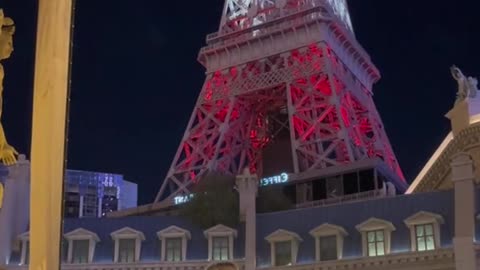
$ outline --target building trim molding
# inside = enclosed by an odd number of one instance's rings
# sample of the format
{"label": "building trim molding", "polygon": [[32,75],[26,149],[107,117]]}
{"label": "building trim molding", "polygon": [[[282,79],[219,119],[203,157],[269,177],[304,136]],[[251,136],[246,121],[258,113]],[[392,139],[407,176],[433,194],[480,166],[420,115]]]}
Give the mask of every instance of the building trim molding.
{"label": "building trim molding", "polygon": [[480,122],[472,122],[471,126],[463,130],[457,135],[455,137],[450,133],[414,181],[408,190],[407,194],[415,192],[424,192],[433,190],[441,184],[441,182],[451,170],[451,158],[456,154],[467,151],[475,147],[480,147]]}

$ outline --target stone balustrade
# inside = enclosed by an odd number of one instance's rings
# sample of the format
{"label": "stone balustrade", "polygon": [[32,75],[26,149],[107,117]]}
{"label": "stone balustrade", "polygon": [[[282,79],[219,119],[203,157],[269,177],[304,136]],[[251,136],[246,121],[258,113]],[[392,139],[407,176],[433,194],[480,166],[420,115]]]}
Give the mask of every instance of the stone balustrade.
{"label": "stone balustrade", "polygon": [[[405,269],[426,270],[430,269],[455,270],[454,254],[452,249],[439,249],[434,251],[420,252],[411,252],[391,254],[386,256],[351,258],[333,261],[300,264],[278,267],[259,267],[258,270],[351,270],[398,269]],[[61,270],[205,270],[216,263],[205,261],[200,261],[196,262],[192,261],[191,262],[169,263],[138,263],[130,264],[113,263],[103,264],[64,264]],[[28,266],[9,266],[4,270],[28,270]],[[238,266],[238,270],[244,270],[244,265],[243,261],[235,261],[234,264]]]}

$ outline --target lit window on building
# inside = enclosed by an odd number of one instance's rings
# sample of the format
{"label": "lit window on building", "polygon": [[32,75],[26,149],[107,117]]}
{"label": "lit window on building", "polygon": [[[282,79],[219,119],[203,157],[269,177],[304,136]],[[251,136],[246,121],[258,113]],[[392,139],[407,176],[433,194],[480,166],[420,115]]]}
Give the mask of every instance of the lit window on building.
{"label": "lit window on building", "polygon": [[275,266],[281,266],[290,265],[292,262],[292,253],[291,255],[292,249],[292,241],[281,241],[275,243]]}
{"label": "lit window on building", "polygon": [[319,238],[320,248],[320,260],[323,261],[336,260],[338,259],[337,254],[337,237],[338,236],[335,235],[331,236],[327,236],[321,237]]}
{"label": "lit window on building", "polygon": [[378,230],[374,231],[369,231],[367,234],[368,256],[381,256],[385,255],[385,234],[384,230]]}
{"label": "lit window on building", "polygon": [[98,198],[96,194],[86,194],[85,196],[84,194],[83,205],[83,217],[97,217],[98,215]]}
{"label": "lit window on building", "polygon": [[135,257],[136,239],[119,239],[118,262],[123,263],[135,262]]}
{"label": "lit window on building", "polygon": [[229,238],[230,237],[227,236],[223,237],[213,237],[212,240],[212,249],[213,260],[218,261],[229,260]]}
{"label": "lit window on building", "polygon": [[434,250],[435,248],[434,231],[433,224],[426,224],[422,225],[415,225],[416,241],[417,251],[421,251]]}
{"label": "lit window on building", "polygon": [[88,259],[89,251],[90,240],[73,240],[72,243],[72,263],[77,263],[79,264],[84,263],[88,263]]}
{"label": "lit window on building", "polygon": [[166,261],[174,262],[183,260],[182,259],[182,238],[167,238],[165,239],[166,243],[165,242],[166,249]]}

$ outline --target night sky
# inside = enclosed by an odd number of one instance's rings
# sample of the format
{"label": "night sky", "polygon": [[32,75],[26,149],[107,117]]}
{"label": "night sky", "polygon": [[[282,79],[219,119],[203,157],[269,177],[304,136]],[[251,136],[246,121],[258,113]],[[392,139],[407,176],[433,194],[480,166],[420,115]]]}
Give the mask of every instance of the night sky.
{"label": "night sky", "polygon": [[[194,1],[190,0],[78,0],[76,7],[76,24],[74,41],[68,158],[68,168],[119,173],[139,185],[139,203],[148,203],[152,201],[162,182],[180,141],[204,79],[204,69],[196,60],[197,53],[204,44],[206,34],[217,31],[223,0]],[[394,1],[390,0],[350,0],[349,5],[356,35],[382,73],[383,78],[374,88],[375,100],[393,147],[408,179],[412,180],[448,132],[450,124],[444,116],[453,105],[457,84],[450,76],[449,67],[456,63],[467,75],[480,76],[480,0],[437,1],[431,0]],[[4,65],[6,73],[3,123],[10,143],[29,157],[36,13],[36,0],[1,0],[0,5],[16,22],[15,53]]]}

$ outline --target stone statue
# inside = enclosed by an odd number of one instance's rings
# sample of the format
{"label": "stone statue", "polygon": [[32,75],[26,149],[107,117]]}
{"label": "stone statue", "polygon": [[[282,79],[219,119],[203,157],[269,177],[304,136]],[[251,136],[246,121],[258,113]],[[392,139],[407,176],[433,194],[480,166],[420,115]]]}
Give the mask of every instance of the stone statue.
{"label": "stone statue", "polygon": [[479,90],[478,89],[478,82],[477,78],[471,77],[466,77],[458,67],[454,66],[451,67],[451,72],[453,77],[458,83],[458,87],[457,98],[456,102],[459,102],[466,99],[467,98],[475,98]]}
{"label": "stone statue", "polygon": [[[10,56],[13,51],[13,36],[15,31],[15,27],[14,22],[11,18],[5,17],[2,9],[0,9],[0,120],[3,110],[3,88],[4,70],[3,66],[1,62],[2,61],[10,57]],[[18,154],[16,150],[11,146],[7,142],[3,127],[0,122],[0,159],[3,163],[3,164],[8,166],[16,163],[16,157]]]}

